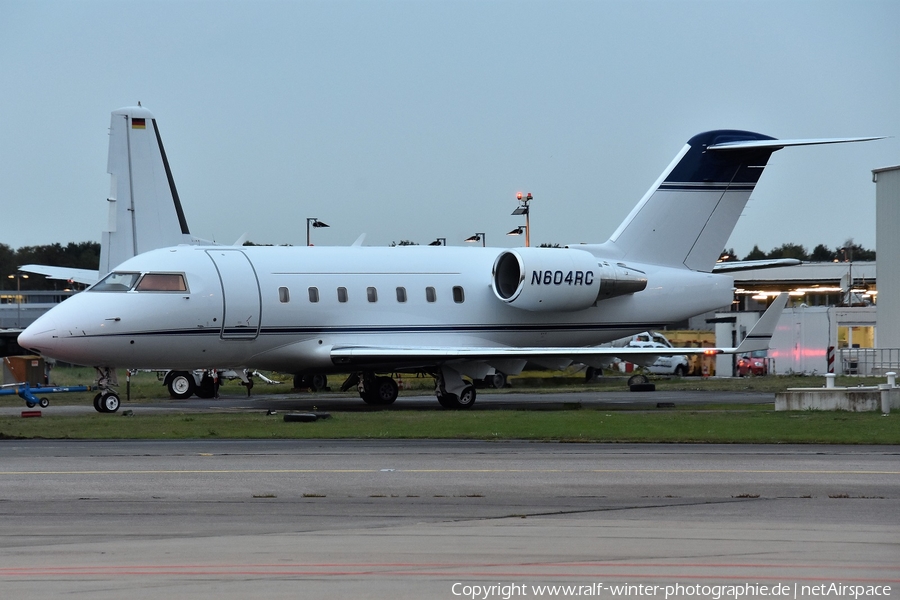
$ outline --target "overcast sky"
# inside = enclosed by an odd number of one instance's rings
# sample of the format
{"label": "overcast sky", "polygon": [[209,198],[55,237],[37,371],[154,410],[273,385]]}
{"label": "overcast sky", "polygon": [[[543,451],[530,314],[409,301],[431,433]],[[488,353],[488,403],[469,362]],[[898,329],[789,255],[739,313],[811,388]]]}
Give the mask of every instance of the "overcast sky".
{"label": "overcast sky", "polygon": [[111,110],[142,102],[156,117],[192,233],[229,244],[245,233],[256,243],[305,244],[306,217],[317,217],[332,227],[313,231],[316,245],[347,245],[365,232],[367,246],[408,239],[424,244],[443,236],[450,246],[477,232],[486,232],[489,246],[522,246],[524,239],[504,235],[523,220],[512,215],[516,191],[532,192],[532,243],[604,242],[692,135],[716,128],[746,129],[781,138],[889,135],[893,139],[835,146],[787,148],[774,154],[729,243],[742,257],[757,243],[764,251],[787,242],[834,247],[848,239],[875,248],[875,192],[871,169],[900,164],[900,1],[535,1],[531,2],[371,1],[273,2],[0,0],[0,242],[14,247],[99,239],[106,222],[108,128]]}

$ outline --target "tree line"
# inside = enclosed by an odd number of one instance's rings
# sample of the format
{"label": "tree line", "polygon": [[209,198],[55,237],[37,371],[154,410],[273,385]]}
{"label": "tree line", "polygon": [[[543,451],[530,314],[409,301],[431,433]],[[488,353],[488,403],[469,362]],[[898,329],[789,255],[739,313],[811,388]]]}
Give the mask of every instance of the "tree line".
{"label": "tree line", "polygon": [[726,249],[722,256],[722,262],[735,261],[739,260],[748,261],[768,259],[789,258],[797,259],[806,262],[835,262],[876,261],[876,252],[854,243],[853,239],[848,239],[842,246],[830,248],[823,244],[819,244],[813,248],[812,252],[808,252],[804,246],[799,244],[786,243],[767,252],[762,251],[757,244],[744,258],[738,258],[733,249]]}
{"label": "tree line", "polygon": [[[30,264],[36,264],[94,270],[98,269],[100,256],[100,244],[96,242],[71,242],[64,246],[58,243],[46,245],[28,246],[14,250],[8,245],[0,243],[0,289],[15,290],[18,282],[8,276],[17,274],[19,266]],[[51,289],[67,287],[66,282],[49,280],[40,275],[28,274],[28,278],[22,278],[18,281],[19,289],[25,290],[40,289]]]}

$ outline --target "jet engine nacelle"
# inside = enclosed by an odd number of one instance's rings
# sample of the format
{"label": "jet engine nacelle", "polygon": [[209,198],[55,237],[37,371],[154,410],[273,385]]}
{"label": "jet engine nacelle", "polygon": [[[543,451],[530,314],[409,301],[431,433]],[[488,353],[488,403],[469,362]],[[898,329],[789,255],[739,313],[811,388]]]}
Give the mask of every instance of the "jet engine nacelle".
{"label": "jet engine nacelle", "polygon": [[522,248],[503,252],[495,260],[492,277],[492,289],[499,299],[517,308],[534,311],[573,311],[586,309],[596,302],[601,290],[600,268],[596,257],[590,253],[582,250],[553,248]]}

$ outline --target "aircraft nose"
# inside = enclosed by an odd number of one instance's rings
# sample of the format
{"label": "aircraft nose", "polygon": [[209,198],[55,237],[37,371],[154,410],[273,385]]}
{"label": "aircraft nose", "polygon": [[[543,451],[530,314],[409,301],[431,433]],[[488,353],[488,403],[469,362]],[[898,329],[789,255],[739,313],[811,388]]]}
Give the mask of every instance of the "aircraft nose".
{"label": "aircraft nose", "polygon": [[57,337],[55,323],[45,315],[26,328],[18,337],[17,342],[21,347],[37,354],[46,354],[52,349],[54,341]]}

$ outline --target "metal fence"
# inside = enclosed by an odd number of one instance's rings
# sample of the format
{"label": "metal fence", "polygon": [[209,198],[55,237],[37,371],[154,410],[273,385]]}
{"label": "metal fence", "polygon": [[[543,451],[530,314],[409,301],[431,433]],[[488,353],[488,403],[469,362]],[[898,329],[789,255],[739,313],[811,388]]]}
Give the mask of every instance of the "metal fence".
{"label": "metal fence", "polygon": [[835,367],[835,374],[869,376],[882,376],[889,371],[900,373],[900,348],[877,349],[873,348],[839,348],[837,352],[837,359]]}

